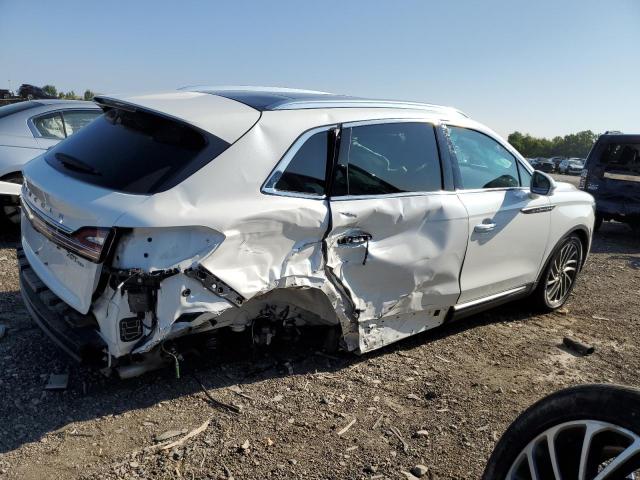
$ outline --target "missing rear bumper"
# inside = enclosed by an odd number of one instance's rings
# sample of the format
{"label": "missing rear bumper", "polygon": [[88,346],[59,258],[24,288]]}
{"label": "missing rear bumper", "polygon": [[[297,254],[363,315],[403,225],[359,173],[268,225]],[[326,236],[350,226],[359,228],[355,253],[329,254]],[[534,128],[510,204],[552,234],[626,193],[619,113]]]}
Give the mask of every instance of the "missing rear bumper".
{"label": "missing rear bumper", "polygon": [[80,315],[59,299],[37,276],[31,267],[22,250],[18,248],[17,253],[20,271],[20,287],[23,300],[33,320],[42,330],[51,339],[74,360],[91,365],[104,366],[106,345],[96,330],[97,325],[91,315]]}

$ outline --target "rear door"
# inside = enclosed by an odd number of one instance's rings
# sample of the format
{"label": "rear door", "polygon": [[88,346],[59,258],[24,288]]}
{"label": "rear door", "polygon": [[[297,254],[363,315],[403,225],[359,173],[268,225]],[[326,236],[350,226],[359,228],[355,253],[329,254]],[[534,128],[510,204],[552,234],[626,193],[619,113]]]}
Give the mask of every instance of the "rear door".
{"label": "rear door", "polygon": [[326,239],[329,266],[337,279],[351,296],[361,322],[384,317],[404,318],[408,315],[416,315],[415,329],[406,330],[404,336],[441,323],[449,306],[454,305],[459,294],[458,276],[466,248],[467,216],[464,207],[453,191],[444,190],[435,126],[430,123],[411,120],[395,121],[377,121],[342,125],[338,158],[335,169],[330,207],[332,225]]}
{"label": "rear door", "polygon": [[460,279],[461,293],[460,304],[520,288],[535,281],[546,246],[549,232],[551,206],[548,197],[533,195],[529,192],[530,172],[500,142],[486,134],[472,129],[451,125],[446,127],[453,154],[453,166],[458,196],[468,211],[469,219],[468,247]]}

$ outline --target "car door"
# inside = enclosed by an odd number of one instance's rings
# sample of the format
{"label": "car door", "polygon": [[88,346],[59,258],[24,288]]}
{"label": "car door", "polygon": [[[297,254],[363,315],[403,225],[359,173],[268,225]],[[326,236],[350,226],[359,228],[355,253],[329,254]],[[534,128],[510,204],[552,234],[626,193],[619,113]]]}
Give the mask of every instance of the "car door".
{"label": "car door", "polygon": [[458,303],[461,304],[521,289],[534,282],[541,263],[549,235],[551,206],[548,197],[531,194],[529,190],[530,172],[511,152],[496,139],[485,133],[461,126],[449,125],[445,127],[451,145],[452,161],[458,197],[464,205],[469,215],[469,227],[468,246],[460,277],[461,294]]}
{"label": "car door", "polygon": [[[394,319],[399,322],[411,317],[409,323],[394,326],[386,337],[375,340],[382,344],[442,323],[449,307],[454,305],[459,295],[458,277],[466,245],[468,223],[466,211],[454,191],[444,189],[435,128],[431,123],[412,120],[394,121],[377,121],[342,125],[338,158],[335,166],[330,204],[331,227],[326,238],[327,264],[335,278],[349,294],[357,311],[361,328],[365,321],[377,323],[378,318]],[[373,343],[361,347],[361,352],[373,347]],[[365,337],[365,342],[371,341],[371,337]]]}

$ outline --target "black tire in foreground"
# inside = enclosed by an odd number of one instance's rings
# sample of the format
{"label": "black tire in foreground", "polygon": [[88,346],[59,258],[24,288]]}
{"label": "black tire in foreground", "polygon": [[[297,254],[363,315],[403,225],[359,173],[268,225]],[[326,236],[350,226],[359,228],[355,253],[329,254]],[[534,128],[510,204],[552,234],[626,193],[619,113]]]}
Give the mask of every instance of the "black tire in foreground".
{"label": "black tire in foreground", "polygon": [[490,458],[481,480],[526,480],[571,479],[592,480],[597,478],[603,480],[639,478],[640,466],[640,391],[630,387],[597,384],[573,387],[555,393],[541,400],[522,413],[510,426],[499,441]]}
{"label": "black tire in foreground", "polygon": [[580,238],[575,234],[570,234],[563,239],[554,250],[550,257],[540,278],[537,286],[530,298],[534,308],[544,311],[553,311],[564,305],[574,287],[583,263],[584,249]]}

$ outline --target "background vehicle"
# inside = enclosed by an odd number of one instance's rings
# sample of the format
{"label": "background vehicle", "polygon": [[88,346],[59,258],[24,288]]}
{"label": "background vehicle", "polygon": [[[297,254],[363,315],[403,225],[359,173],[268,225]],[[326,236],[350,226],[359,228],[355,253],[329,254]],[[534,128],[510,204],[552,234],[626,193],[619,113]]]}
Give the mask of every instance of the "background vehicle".
{"label": "background vehicle", "polygon": [[1,221],[8,221],[13,224],[19,224],[19,199],[17,195],[19,189],[14,184],[22,184],[21,170],[24,164],[60,141],[83,127],[102,113],[96,105],[90,102],[63,100],[40,100],[22,102],[0,107],[0,195]]}
{"label": "background vehicle", "polygon": [[584,160],[579,158],[569,158],[571,159],[566,159],[561,162],[559,166],[559,173],[565,174],[578,175],[581,173],[584,166]]}
{"label": "background vehicle", "polygon": [[[590,248],[594,200],[587,194],[533,170],[519,154],[495,133],[455,109],[433,105],[361,99],[301,90],[200,87],[182,91],[130,97],[96,97],[106,114],[24,168],[21,274],[22,295],[34,319],[76,359],[90,349],[125,376],[162,364],[164,343],[192,333],[214,335],[218,329],[249,330],[255,343],[263,344],[294,327],[321,325],[334,327],[344,349],[364,353],[425,330],[526,295],[542,310],[558,309],[569,296]],[[52,312],[42,295],[67,305]]]}
{"label": "background vehicle", "polygon": [[596,229],[600,226],[603,220],[616,220],[628,224],[640,233],[640,135],[628,135],[614,133],[601,135],[590,152],[581,175],[580,188],[592,194],[596,200]]}
{"label": "background vehicle", "polygon": [[13,95],[11,91],[7,89],[0,89],[0,98],[8,98],[12,96]]}
{"label": "background vehicle", "polygon": [[46,93],[42,88],[28,84],[22,84],[18,90],[18,95],[23,98],[28,100],[37,99],[56,99],[56,97]]}
{"label": "background vehicle", "polygon": [[547,173],[552,173],[555,169],[555,164],[550,160],[543,158],[539,158],[536,164],[535,169]]}
{"label": "background vehicle", "polygon": [[559,167],[561,162],[567,158],[565,157],[555,156],[557,157],[552,157],[548,159],[553,165],[554,170],[555,172],[559,171]]}
{"label": "background vehicle", "polygon": [[583,480],[606,479],[635,479],[640,472],[640,391],[634,388],[612,385],[582,385],[557,392],[539,401],[520,415],[505,432],[492,453],[482,478],[486,480],[549,479],[579,479]]}

